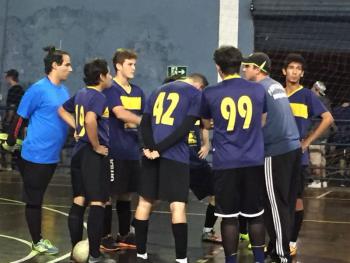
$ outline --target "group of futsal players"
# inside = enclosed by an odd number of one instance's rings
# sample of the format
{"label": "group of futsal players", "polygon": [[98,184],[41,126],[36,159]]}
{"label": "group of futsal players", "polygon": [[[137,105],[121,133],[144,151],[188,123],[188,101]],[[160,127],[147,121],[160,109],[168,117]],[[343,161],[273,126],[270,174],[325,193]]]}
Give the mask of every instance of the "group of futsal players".
{"label": "group of futsal players", "polygon": [[[245,218],[255,262],[263,263],[267,253],[274,262],[291,262],[291,256],[296,253],[296,242],[303,218],[303,208],[302,197],[305,171],[308,164],[307,147],[333,123],[332,116],[316,96],[308,89],[301,87],[300,81],[304,73],[305,63],[301,55],[291,54],[287,56],[282,71],[286,78],[286,87],[269,77],[272,63],[266,54],[257,52],[244,59],[237,47],[223,46],[214,51],[214,62],[222,81],[209,87],[206,79],[202,74],[195,73],[185,78],[168,79],[146,99],[142,89],[130,82],[134,77],[136,67],[137,55],[133,50],[117,49],[112,60],[115,74],[112,78],[106,59],[94,59],[84,65],[84,81],[86,85],[70,98],[63,82],[72,71],[69,53],[52,47],[46,48],[47,54],[44,59],[46,77],[33,84],[26,92],[20,104],[7,141],[12,146],[21,128],[29,120],[27,135],[23,144],[19,166],[23,182],[26,219],[32,239],[32,249],[40,253],[58,254],[58,249],[41,235],[41,208],[44,194],[59,161],[59,155],[67,134],[67,124],[74,129],[75,144],[71,164],[71,179],[73,190],[73,202],[69,212],[68,225],[73,248],[83,237],[83,224],[85,209],[89,206],[87,229],[89,244],[89,262],[113,262],[104,252],[127,248],[136,249],[138,262],[152,262],[146,248],[150,213],[157,200],[167,201],[170,205],[172,229],[175,242],[176,262],[187,263],[187,233],[186,206],[190,187],[198,199],[210,196],[202,237],[204,241],[222,242],[227,263],[236,263],[239,238],[239,217]],[[114,238],[111,231],[113,198],[118,217],[118,235]],[[211,168],[205,159],[210,149],[209,129],[213,129],[213,159]],[[139,198],[135,214],[132,221],[131,204],[131,193],[137,193]],[[217,217],[221,217],[221,239],[212,231]],[[320,125],[309,131],[311,117],[321,116]],[[270,239],[265,252],[265,227]],[[242,70],[245,79],[239,75]]]}

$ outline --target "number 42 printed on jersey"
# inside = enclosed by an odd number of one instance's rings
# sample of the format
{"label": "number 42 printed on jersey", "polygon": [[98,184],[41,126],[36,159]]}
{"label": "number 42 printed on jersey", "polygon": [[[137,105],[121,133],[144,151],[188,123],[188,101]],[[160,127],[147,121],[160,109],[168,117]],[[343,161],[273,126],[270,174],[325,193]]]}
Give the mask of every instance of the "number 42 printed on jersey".
{"label": "number 42 printed on jersey", "polygon": [[[172,126],[174,122],[174,117],[173,119],[172,114],[176,107],[179,101],[179,94],[174,92],[168,94],[165,92],[160,92],[154,104],[153,111],[153,117],[155,117],[155,123],[157,124],[161,124],[168,125]],[[169,107],[165,110],[164,109],[164,101],[166,100],[170,101],[170,103]]]}

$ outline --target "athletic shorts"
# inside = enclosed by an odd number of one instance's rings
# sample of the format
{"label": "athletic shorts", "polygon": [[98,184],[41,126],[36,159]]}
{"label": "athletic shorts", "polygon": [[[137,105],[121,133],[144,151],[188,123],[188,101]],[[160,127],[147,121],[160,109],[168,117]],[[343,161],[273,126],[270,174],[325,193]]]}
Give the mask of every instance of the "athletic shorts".
{"label": "athletic shorts", "polygon": [[208,165],[203,166],[196,168],[191,168],[190,171],[190,188],[194,194],[198,199],[199,200],[201,200],[208,196],[214,195],[213,182],[213,173],[211,168],[208,163]]}
{"label": "athletic shorts", "polygon": [[213,179],[214,183],[215,203],[216,203],[215,212],[216,216],[228,218],[241,216],[248,217],[256,217],[263,214],[264,211],[263,206],[263,195],[265,187],[264,182],[264,170],[263,166],[255,166],[256,167],[233,168],[235,169],[218,170],[214,171]]}
{"label": "athletic shorts", "polygon": [[297,198],[303,198],[304,194],[305,186],[306,182],[306,178],[309,178],[310,174],[309,173],[309,167],[306,165],[302,165],[300,171],[299,175],[297,178]]}
{"label": "athletic shorts", "polygon": [[189,165],[187,164],[163,158],[158,158],[154,160],[150,160],[143,156],[142,163],[142,171],[139,182],[138,193],[142,197],[153,200],[161,200],[170,202],[183,202],[187,203],[188,199],[189,185]]}
{"label": "athletic shorts", "polygon": [[40,164],[31,162],[21,158],[18,161],[18,165],[23,181],[23,200],[26,204],[33,205],[37,205],[41,206],[45,192],[57,166],[57,164]]}
{"label": "athletic shorts", "polygon": [[71,179],[73,190],[73,197],[81,196],[85,196],[87,202],[96,201],[105,202],[109,200],[110,194],[110,178],[109,161],[109,157],[101,155],[97,153],[92,149],[91,145],[85,145],[72,157],[71,164]]}
{"label": "athletic shorts", "polygon": [[112,193],[116,195],[120,194],[131,193],[136,192],[141,171],[141,162],[138,160],[118,160],[111,158],[110,161],[110,168],[112,189]]}

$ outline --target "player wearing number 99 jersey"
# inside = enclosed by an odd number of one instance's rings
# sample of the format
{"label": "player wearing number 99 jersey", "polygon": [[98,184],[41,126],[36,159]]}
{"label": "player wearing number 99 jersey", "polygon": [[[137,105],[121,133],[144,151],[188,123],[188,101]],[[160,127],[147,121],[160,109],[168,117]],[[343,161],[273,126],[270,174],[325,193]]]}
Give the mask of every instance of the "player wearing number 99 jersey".
{"label": "player wearing number 99 jersey", "polygon": [[249,228],[249,233],[256,262],[264,262],[263,248],[264,244],[264,228],[261,218],[263,213],[262,194],[264,173],[262,167],[264,159],[264,147],[262,127],[262,121],[265,112],[266,96],[263,87],[259,84],[242,79],[238,74],[242,59],[242,54],[236,47],[224,46],[215,51],[214,58],[218,72],[223,81],[204,90],[202,104],[202,114],[205,126],[210,127],[210,119],[214,120],[213,147],[214,191],[216,203],[215,215],[222,217],[221,230],[223,245],[227,262],[236,262],[239,232],[238,227],[238,216],[240,215],[248,218]]}
{"label": "player wearing number 99 jersey", "polygon": [[[164,200],[170,202],[170,209],[172,213],[172,227],[175,240],[176,257],[176,261],[186,263],[187,261],[187,227],[185,209],[185,205],[188,199],[189,183],[189,148],[187,144],[188,133],[200,115],[201,92],[194,87],[192,78],[188,78],[166,84],[155,90],[148,100],[145,109],[141,124],[141,129],[144,145],[146,158],[145,156],[142,161],[142,172],[139,183],[139,188],[138,192],[140,195],[139,203],[136,211],[134,223],[136,234],[137,257],[141,260],[147,258],[146,247],[148,220],[153,202],[158,199]],[[150,152],[159,154],[160,158],[154,158],[150,156]]]}

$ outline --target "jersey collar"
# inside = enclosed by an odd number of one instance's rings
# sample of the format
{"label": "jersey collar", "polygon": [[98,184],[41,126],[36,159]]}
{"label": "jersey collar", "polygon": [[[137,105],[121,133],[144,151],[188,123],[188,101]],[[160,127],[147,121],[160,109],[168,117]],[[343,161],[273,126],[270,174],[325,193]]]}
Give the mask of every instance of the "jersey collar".
{"label": "jersey collar", "polygon": [[223,80],[235,79],[236,78],[240,78],[242,77],[238,74],[230,74],[232,75],[227,75],[226,78],[225,76]]}
{"label": "jersey collar", "polygon": [[102,91],[100,90],[95,86],[87,86],[88,89],[92,89],[100,92]]}
{"label": "jersey collar", "polygon": [[286,95],[289,97],[296,93],[302,89],[303,89],[303,87],[301,84],[297,89]]}

